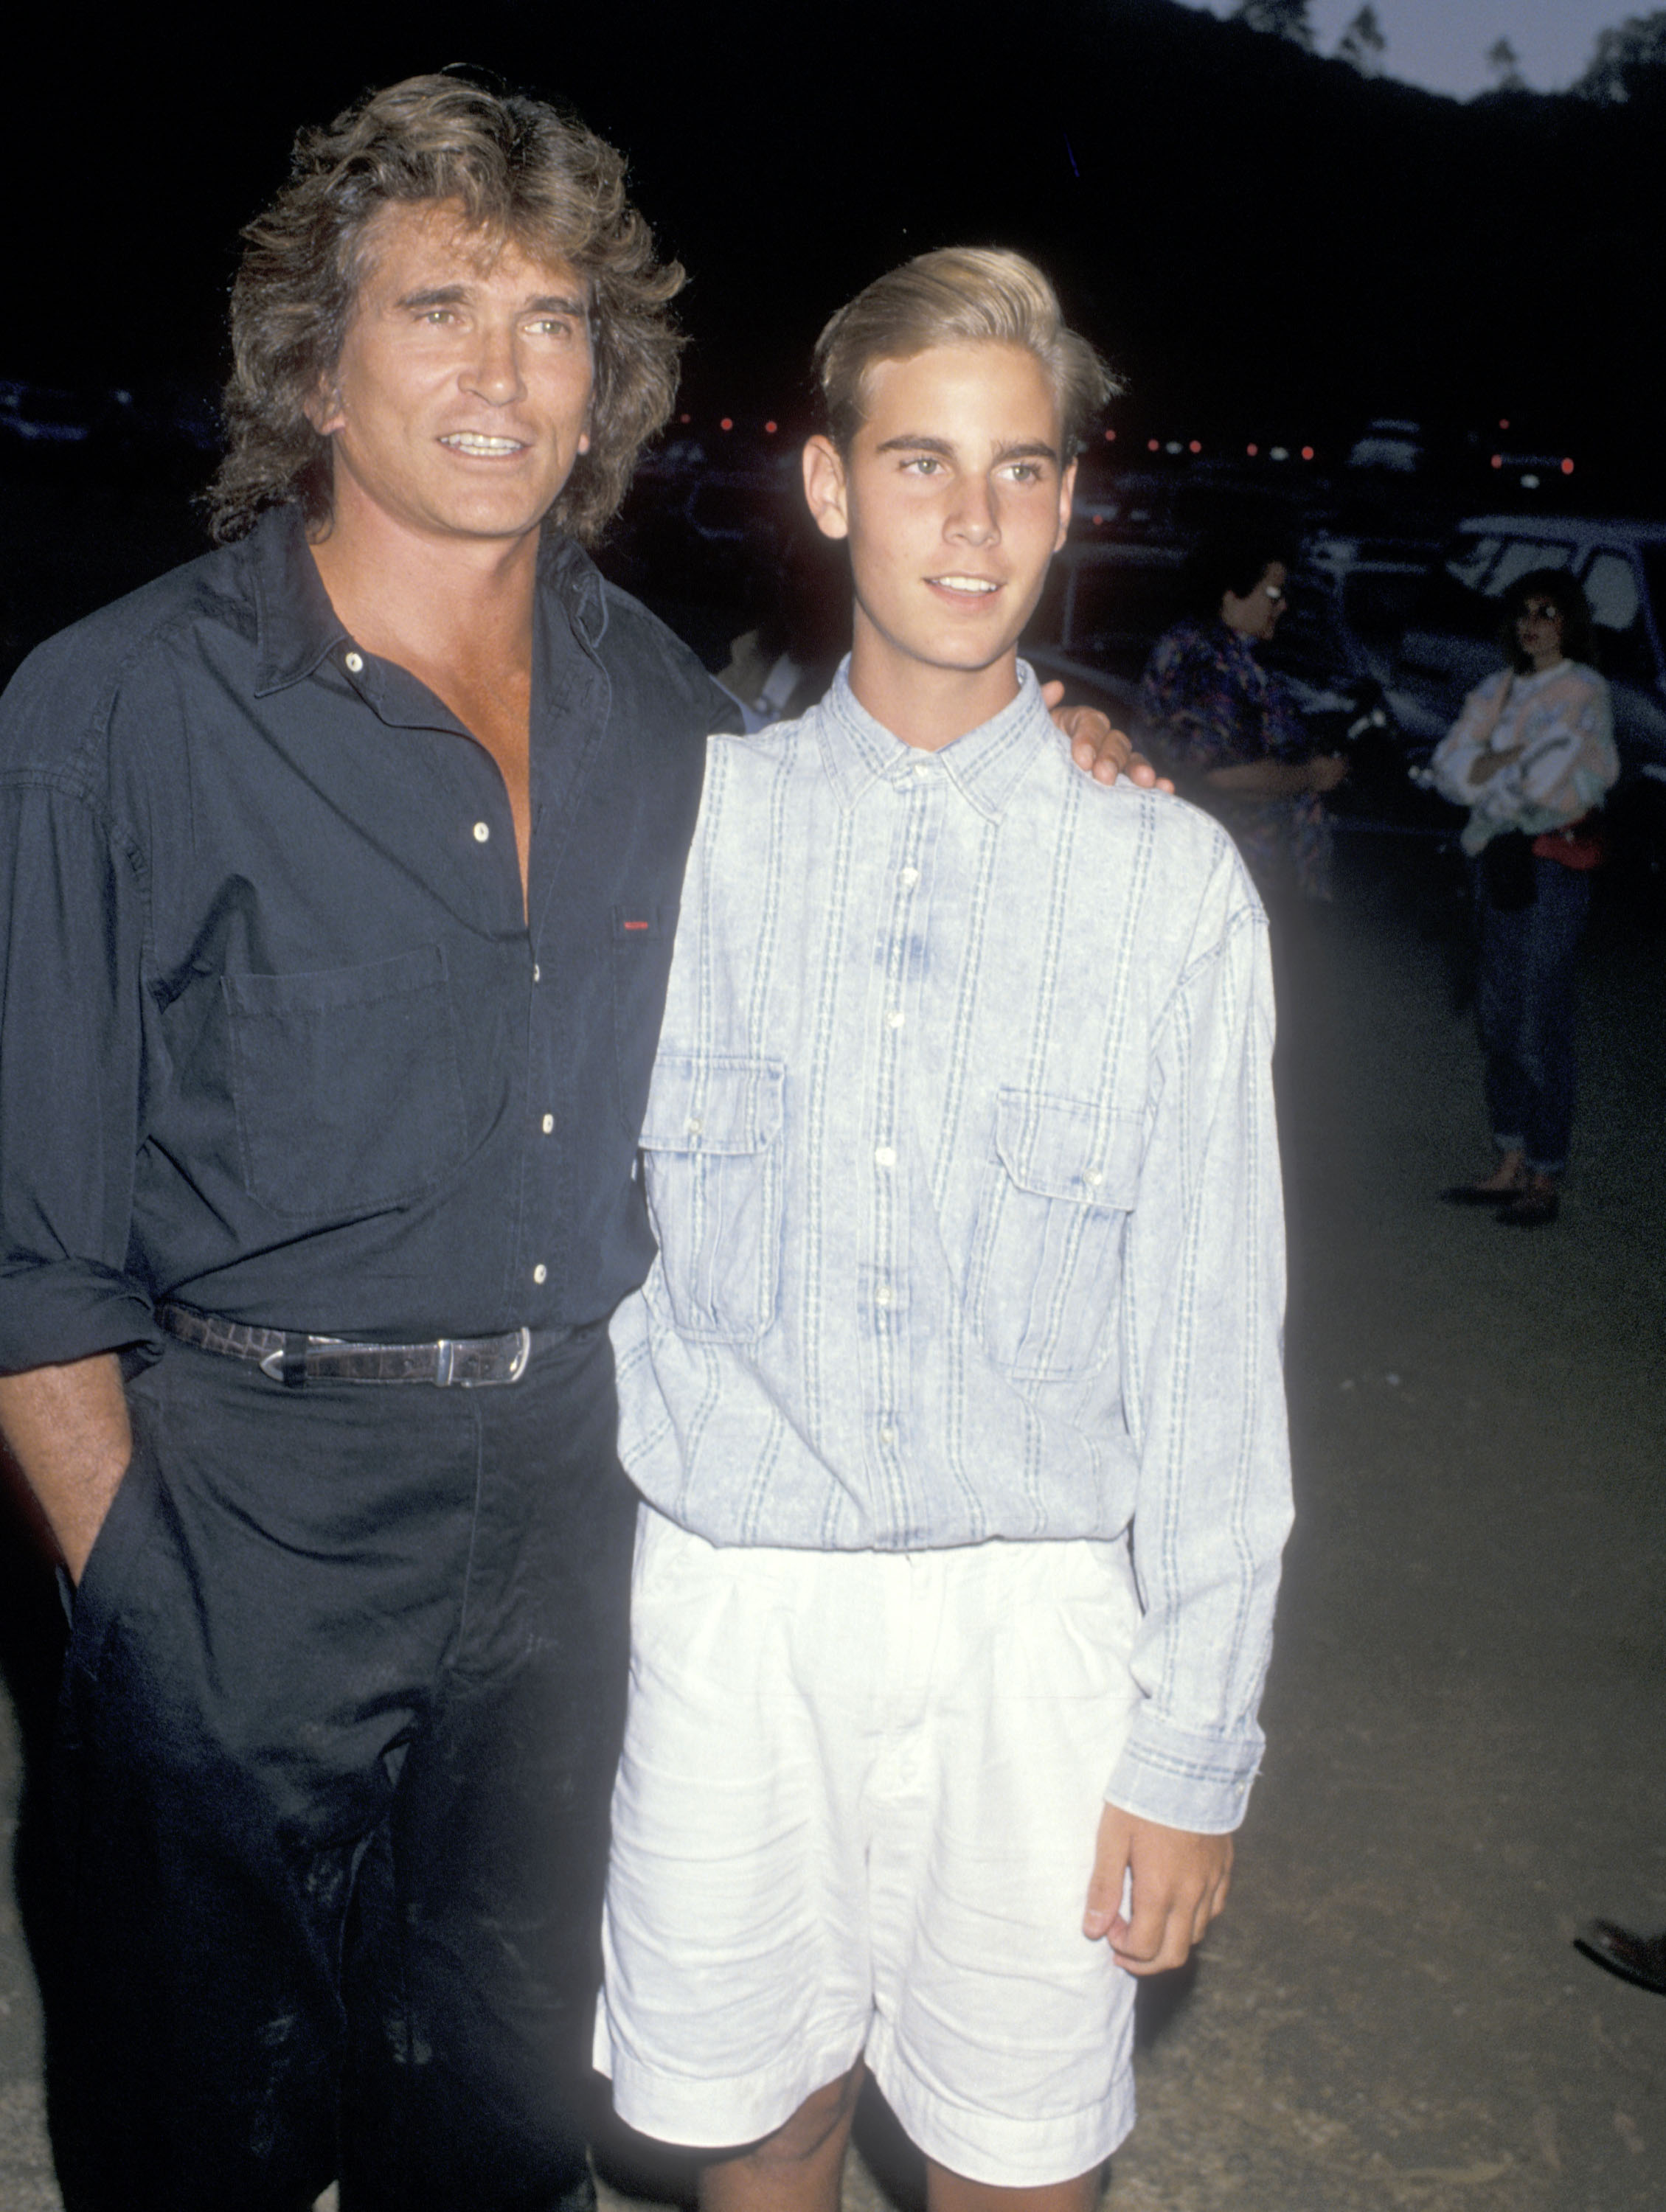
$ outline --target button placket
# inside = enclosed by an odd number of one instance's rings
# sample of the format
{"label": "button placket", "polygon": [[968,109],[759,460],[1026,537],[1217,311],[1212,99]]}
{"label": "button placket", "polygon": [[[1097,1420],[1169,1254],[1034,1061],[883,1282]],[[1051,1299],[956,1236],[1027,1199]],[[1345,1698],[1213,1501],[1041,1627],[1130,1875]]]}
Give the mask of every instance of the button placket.
{"label": "button placket", "polygon": [[907,1395],[906,1289],[906,1188],[903,1182],[900,1138],[902,1050],[906,1027],[905,998],[915,939],[922,855],[940,785],[934,762],[916,760],[892,786],[903,803],[902,850],[886,864],[891,884],[884,916],[883,981],[872,1110],[867,1249],[864,1255],[870,1327],[866,1332],[872,1360],[872,1431],[879,1450],[881,1479],[892,1527],[905,1526],[908,1514],[905,1482],[897,1456],[901,1415]]}

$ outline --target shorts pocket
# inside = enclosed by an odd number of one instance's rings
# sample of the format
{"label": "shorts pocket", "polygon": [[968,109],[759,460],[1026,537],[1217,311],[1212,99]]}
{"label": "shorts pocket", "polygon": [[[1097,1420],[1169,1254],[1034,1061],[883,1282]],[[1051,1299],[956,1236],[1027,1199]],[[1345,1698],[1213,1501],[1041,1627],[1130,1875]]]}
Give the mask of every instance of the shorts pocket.
{"label": "shorts pocket", "polygon": [[435,945],[361,966],[293,975],[229,975],[221,978],[231,1030],[234,1094],[243,1176],[248,1194],[275,1213],[290,1218],[344,1218],[390,1207],[430,1190],[461,1155],[465,1139],[464,1103],[444,950]]}
{"label": "shorts pocket", "polygon": [[992,1360],[1016,1380],[1055,1382],[1080,1377],[1101,1364],[1110,1350],[1110,1323],[1119,1303],[1122,1241],[1137,1191],[1142,1139],[1140,1120],[1088,1103],[1007,1088],[997,1094],[994,1158],[986,1171],[973,1237],[967,1300],[969,1320]]}
{"label": "shorts pocket", "polygon": [[772,1060],[677,1053],[661,1046],[641,1139],[651,1218],[660,1250],[660,1279],[678,1333],[694,1340],[736,1343],[756,1340],[775,1317],[781,1267],[783,1065]]}

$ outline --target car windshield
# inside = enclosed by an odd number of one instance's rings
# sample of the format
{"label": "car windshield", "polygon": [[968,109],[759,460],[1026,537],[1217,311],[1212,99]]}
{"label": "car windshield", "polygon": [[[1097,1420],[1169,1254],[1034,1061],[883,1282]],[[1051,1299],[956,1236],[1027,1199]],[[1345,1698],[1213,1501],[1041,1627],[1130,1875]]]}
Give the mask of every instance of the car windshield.
{"label": "car windshield", "polygon": [[[1641,558],[1647,583],[1649,601],[1653,612],[1656,640],[1658,646],[1666,647],[1666,546],[1657,545],[1642,549]],[[1657,665],[1653,672],[1653,681],[1666,690],[1666,671]]]}
{"label": "car windshield", "polygon": [[1410,628],[1489,641],[1499,629],[1501,596],[1517,579],[1535,569],[1566,568],[1572,549],[1566,544],[1493,533],[1462,537],[1450,549],[1445,560],[1429,574],[1412,613]]}
{"label": "car windshield", "polygon": [[1655,681],[1654,647],[1647,631],[1639,572],[1628,553],[1617,548],[1603,548],[1594,553],[1581,579],[1592,617],[1596,663],[1611,678],[1647,685]]}
{"label": "car windshield", "polygon": [[1177,620],[1182,611],[1180,565],[1142,560],[1069,560],[1067,556],[1055,561],[1042,600],[1025,633],[1029,642],[1057,645],[1071,653],[1125,677],[1138,678],[1154,641]]}

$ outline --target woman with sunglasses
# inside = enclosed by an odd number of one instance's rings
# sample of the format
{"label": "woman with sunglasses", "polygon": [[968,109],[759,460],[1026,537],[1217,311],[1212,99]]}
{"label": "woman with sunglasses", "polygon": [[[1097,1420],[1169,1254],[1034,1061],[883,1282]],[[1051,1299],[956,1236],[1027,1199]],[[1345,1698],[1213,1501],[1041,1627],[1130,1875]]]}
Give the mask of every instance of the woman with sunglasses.
{"label": "woman with sunglasses", "polygon": [[1492,1174],[1442,1194],[1453,1205],[1490,1206],[1505,1224],[1534,1228],[1555,1220],[1568,1146],[1575,1087],[1575,988],[1578,946],[1590,906],[1590,872],[1602,857],[1594,816],[1619,774],[1607,683],[1590,663],[1591,616],[1578,583],[1561,570],[1534,569],[1516,579],[1505,596],[1499,638],[1508,664],[1475,689],[1429,763],[1436,788],[1469,813],[1461,842],[1473,860],[1480,943],[1477,1013],[1485,1062],[1487,1102],[1499,1161]]}

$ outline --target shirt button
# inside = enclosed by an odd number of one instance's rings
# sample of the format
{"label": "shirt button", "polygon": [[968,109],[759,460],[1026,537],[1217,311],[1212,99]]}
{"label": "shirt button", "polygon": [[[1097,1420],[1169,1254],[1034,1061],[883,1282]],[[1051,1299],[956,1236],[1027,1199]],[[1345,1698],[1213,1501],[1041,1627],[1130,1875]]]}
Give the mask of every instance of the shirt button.
{"label": "shirt button", "polygon": [[897,1441],[897,1431],[894,1426],[887,1425],[881,1427],[879,1432],[881,1442],[887,1445],[894,1445]]}
{"label": "shirt button", "polygon": [[532,981],[536,986],[541,980],[541,969],[539,965],[535,962],[532,971]]}
{"label": "shirt button", "polygon": [[344,665],[348,672],[354,674],[362,673],[364,665],[362,655],[355,651],[350,651],[345,654]]}
{"label": "shirt button", "polygon": [[904,1024],[904,1015],[901,1010],[894,1009],[888,1012],[885,1018],[887,1026],[893,1030],[900,1029]]}
{"label": "shirt button", "polygon": [[1104,1178],[1103,1172],[1096,1169],[1088,1169],[1085,1174],[1084,1180],[1089,1186],[1097,1188],[1103,1183]]}
{"label": "shirt button", "polygon": [[895,1149],[888,1146],[882,1146],[876,1148],[873,1157],[876,1164],[881,1167],[889,1169],[896,1164],[897,1154]]}
{"label": "shirt button", "polygon": [[532,1279],[536,1285],[541,1285],[546,1281],[548,1270],[544,1263],[536,1264],[532,1271]]}
{"label": "shirt button", "polygon": [[900,872],[900,881],[903,888],[911,889],[916,885],[919,879],[919,870],[915,867],[910,866],[903,868]]}
{"label": "shirt button", "polygon": [[700,1118],[691,1117],[685,1123],[686,1133],[691,1135],[700,1135],[703,1129],[703,1122]]}
{"label": "shirt button", "polygon": [[476,842],[483,844],[489,841],[490,833],[489,825],[483,822],[477,822],[473,826],[472,835]]}
{"label": "shirt button", "polygon": [[544,1133],[547,1135],[552,1133],[555,1125],[555,1118],[552,1114],[546,1113],[542,1119],[542,1129]]}
{"label": "shirt button", "polygon": [[889,1307],[894,1303],[894,1291],[889,1284],[881,1284],[877,1288],[875,1293],[875,1303],[882,1307]]}
{"label": "shirt button", "polygon": [[915,762],[913,768],[914,777],[918,781],[924,781],[931,775],[931,766],[924,762]]}

